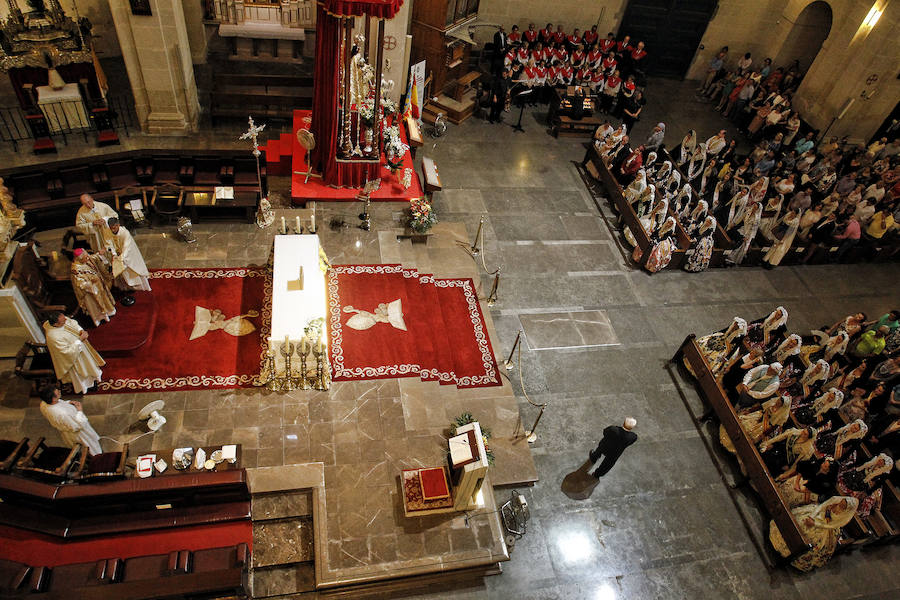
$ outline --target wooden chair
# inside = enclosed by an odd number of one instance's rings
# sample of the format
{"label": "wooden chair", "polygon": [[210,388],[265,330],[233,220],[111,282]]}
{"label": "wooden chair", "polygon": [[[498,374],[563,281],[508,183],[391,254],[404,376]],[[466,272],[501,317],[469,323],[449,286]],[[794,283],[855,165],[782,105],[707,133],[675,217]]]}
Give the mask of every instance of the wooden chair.
{"label": "wooden chair", "polygon": [[[64,281],[51,276],[42,260],[37,257],[33,249],[35,243],[33,240],[18,248],[13,259],[12,277],[36,314],[54,311],[68,313],[77,306],[68,276]],[[63,283],[68,284],[68,290],[64,287]]]}
{"label": "wooden chair", "polygon": [[56,381],[56,375],[49,352],[46,345],[26,341],[16,355],[14,371],[17,376],[32,382],[31,396],[36,396],[41,388]]}
{"label": "wooden chair", "polygon": [[[114,192],[115,209],[117,213],[126,220],[128,227],[135,226],[139,227],[150,226],[150,222],[147,216],[148,207],[147,200],[147,193],[144,188],[136,187],[128,187],[120,191]],[[133,210],[130,203],[135,200],[140,201],[142,208],[138,211]]]}
{"label": "wooden chair", "polygon": [[82,449],[82,445],[78,444],[71,448],[46,445],[45,438],[41,437],[31,448],[24,458],[19,461],[18,468],[22,474],[34,476],[39,478],[60,481],[66,480],[70,471]]}
{"label": "wooden chair", "polygon": [[124,478],[126,461],[128,454],[128,444],[124,444],[122,451],[108,452],[92,456],[84,452],[78,465],[72,476],[72,479],[87,482]]}
{"label": "wooden chair", "polygon": [[26,451],[28,442],[27,436],[18,442],[11,440],[0,440],[0,473],[6,473],[10,471],[13,466]]}
{"label": "wooden chair", "polygon": [[150,204],[155,214],[163,218],[166,223],[172,223],[181,215],[184,199],[184,192],[178,185],[164,185],[154,189]]}

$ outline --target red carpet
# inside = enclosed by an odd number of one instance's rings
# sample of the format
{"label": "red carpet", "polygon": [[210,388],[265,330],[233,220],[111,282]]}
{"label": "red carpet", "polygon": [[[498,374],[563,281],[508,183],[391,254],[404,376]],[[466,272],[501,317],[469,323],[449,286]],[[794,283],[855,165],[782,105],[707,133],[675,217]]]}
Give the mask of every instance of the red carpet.
{"label": "red carpet", "polygon": [[152,531],[67,542],[57,538],[26,530],[0,525],[0,559],[35,565],[51,567],[64,564],[91,562],[102,559],[113,558],[127,559],[136,556],[163,554],[178,550],[198,550],[236,545],[243,542],[252,548],[252,523],[248,520],[218,524]]}
{"label": "red carpet", "polygon": [[[359,190],[355,188],[337,188],[323,184],[320,178],[310,177],[308,183],[304,183],[305,175],[300,175],[295,172],[303,173],[307,172],[306,159],[306,152],[297,139],[296,131],[309,128],[309,122],[304,120],[311,116],[311,110],[294,110],[291,169],[291,200],[293,204],[304,204],[307,200],[324,201],[354,201]],[[403,159],[403,168],[397,172],[397,176],[393,175],[387,167],[381,166],[381,187],[369,198],[373,201],[407,201],[424,197],[418,174],[416,174],[411,155],[408,150]],[[407,167],[414,169],[411,186],[404,190],[398,179]],[[400,130],[403,141],[408,144],[405,128],[401,125]]]}
{"label": "red carpet", "polygon": [[[151,271],[151,283],[157,307],[157,318],[151,341],[133,352],[130,357],[109,357],[103,371],[103,380],[96,389],[101,393],[157,390],[218,389],[250,386],[253,379],[259,371],[263,340],[267,337],[271,318],[271,277],[265,269],[254,268],[216,269],[168,269]],[[226,319],[256,311],[260,316],[248,319],[257,329],[244,336],[233,336],[220,329],[210,331],[202,337],[189,341],[193,327],[196,306],[220,310]],[[119,320],[125,316],[125,311],[112,319]]]}
{"label": "red carpet", "polygon": [[116,303],[117,312],[114,318],[95,327],[89,318],[82,316],[79,323],[89,332],[91,344],[105,359],[118,356],[130,356],[141,347],[150,342],[156,325],[157,315],[156,299],[153,292],[135,291],[130,294],[136,299],[132,306],[125,306],[120,302]]}
{"label": "red carpet", "polygon": [[[339,265],[330,270],[328,276],[330,312],[330,345],[333,379],[337,381],[414,376],[464,388],[498,386],[501,382],[472,279],[437,279],[397,265]],[[377,322],[368,329],[360,330],[349,327],[346,322],[356,314],[343,311],[345,307],[374,314],[379,304],[387,304],[400,299],[406,332],[387,322]]]}

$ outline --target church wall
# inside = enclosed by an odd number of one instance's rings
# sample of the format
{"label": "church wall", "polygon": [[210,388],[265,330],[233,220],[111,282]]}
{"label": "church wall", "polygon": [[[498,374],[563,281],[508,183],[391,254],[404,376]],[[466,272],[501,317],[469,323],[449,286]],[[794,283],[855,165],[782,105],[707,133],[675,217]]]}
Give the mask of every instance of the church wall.
{"label": "church wall", "polygon": [[[900,62],[900,46],[895,42],[900,27],[900,4],[883,0],[833,0],[828,2],[832,10],[832,28],[817,57],[810,66],[796,95],[794,104],[812,126],[825,130],[850,97],[856,99],[844,118],[834,123],[828,135],[849,135],[853,141],[867,140],[891,111],[900,95],[900,82],[897,78],[897,66]],[[730,47],[728,62],[732,66],[744,52],[751,51],[757,63],[766,57],[776,58],[784,47],[790,47],[792,29],[801,12],[813,0],[746,2],[742,0],[721,0],[716,14],[710,23],[701,43],[705,49],[699,50],[687,74],[688,79],[701,79],[712,57],[724,44]],[[867,35],[859,34],[861,25],[874,3],[885,13]],[[873,74],[878,74],[878,82],[870,87],[864,82]],[[870,100],[862,100],[859,94],[875,90]]]}
{"label": "church wall", "polygon": [[[599,21],[598,32],[603,39],[610,30],[616,32],[623,15],[628,0],[608,0],[596,1],[574,0],[481,0],[479,6],[478,21],[484,23],[503,24],[508,32],[513,24],[517,24],[522,32],[526,30],[530,22],[534,23],[537,29],[541,29],[549,22],[553,23],[554,29],[561,23],[569,34],[576,27],[584,31]],[[487,41],[494,31],[486,28],[475,37],[479,41]]]}

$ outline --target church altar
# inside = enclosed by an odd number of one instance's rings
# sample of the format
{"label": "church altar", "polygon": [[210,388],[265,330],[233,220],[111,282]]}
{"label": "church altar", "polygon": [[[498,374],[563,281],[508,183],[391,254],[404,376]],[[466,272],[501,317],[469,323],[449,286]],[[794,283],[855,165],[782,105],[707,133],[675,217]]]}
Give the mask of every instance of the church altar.
{"label": "church altar", "polygon": [[[307,389],[311,386],[326,390],[330,376],[327,355],[327,339],[325,324],[328,303],[324,270],[320,266],[323,262],[320,243],[317,235],[275,235],[272,283],[272,314],[267,356],[263,358],[261,382],[285,392],[291,389]],[[306,359],[311,352],[315,361],[316,376],[310,382]]]}

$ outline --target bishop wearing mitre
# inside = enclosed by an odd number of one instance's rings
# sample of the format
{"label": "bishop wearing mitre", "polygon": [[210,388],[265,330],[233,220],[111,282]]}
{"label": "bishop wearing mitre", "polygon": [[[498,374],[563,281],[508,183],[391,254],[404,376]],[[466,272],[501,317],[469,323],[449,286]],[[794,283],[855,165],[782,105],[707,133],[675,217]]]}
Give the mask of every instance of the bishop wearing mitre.
{"label": "bishop wearing mitre", "polygon": [[115,279],[115,286],[121,289],[150,291],[149,273],[139,248],[128,230],[121,225],[116,217],[108,219],[108,225],[111,235],[111,249],[114,254],[112,258],[113,275]]}
{"label": "bishop wearing mitre", "polygon": [[76,393],[83,393],[102,379],[101,367],[106,363],[88,341],[88,335],[75,320],[68,317],[54,310],[43,325],[47,341],[47,345],[57,378],[61,381],[71,383]]}
{"label": "bishop wearing mitre", "polygon": [[76,228],[85,235],[92,250],[97,252],[107,247],[107,241],[111,236],[107,223],[107,219],[119,216],[109,205],[94,200],[90,194],[81,194],[80,200],[82,205],[78,210],[76,217]]}
{"label": "bishop wearing mitre", "polygon": [[108,266],[101,255],[89,253],[81,248],[76,248],[74,252],[75,257],[71,265],[70,275],[76,298],[80,306],[98,327],[102,321],[107,321],[116,314],[115,301],[111,292],[111,288],[113,279]]}

